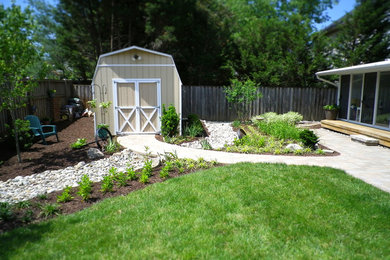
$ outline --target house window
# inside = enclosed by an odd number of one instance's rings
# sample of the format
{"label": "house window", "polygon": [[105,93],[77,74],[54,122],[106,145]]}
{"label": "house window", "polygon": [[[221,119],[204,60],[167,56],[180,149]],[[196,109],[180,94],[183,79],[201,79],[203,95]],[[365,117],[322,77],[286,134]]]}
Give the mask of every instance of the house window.
{"label": "house window", "polygon": [[390,127],[390,71],[388,72],[381,72],[380,75],[379,91],[378,95],[377,110],[376,120],[375,124],[378,126],[385,127]]}

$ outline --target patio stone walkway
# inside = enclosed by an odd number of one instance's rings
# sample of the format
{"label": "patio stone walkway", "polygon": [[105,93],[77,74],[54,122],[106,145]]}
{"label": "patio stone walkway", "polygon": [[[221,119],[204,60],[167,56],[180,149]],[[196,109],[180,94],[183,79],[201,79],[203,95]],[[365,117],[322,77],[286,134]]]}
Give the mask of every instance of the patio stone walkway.
{"label": "patio stone walkway", "polygon": [[140,153],[145,152],[145,146],[148,146],[151,153],[156,155],[166,152],[175,152],[181,158],[189,158],[196,159],[201,157],[207,160],[216,160],[219,162],[228,164],[242,162],[253,162],[284,163],[294,165],[309,165],[326,166],[341,169],[351,175],[390,193],[390,149],[379,146],[366,146],[356,142],[350,141],[350,136],[323,129],[317,129],[316,132],[320,139],[320,143],[331,149],[339,152],[340,156],[328,157],[306,157],[292,156],[243,154],[222,152],[188,148],[178,146],[160,142],[155,139],[154,135],[136,135],[122,136],[118,138],[118,142],[127,148]]}

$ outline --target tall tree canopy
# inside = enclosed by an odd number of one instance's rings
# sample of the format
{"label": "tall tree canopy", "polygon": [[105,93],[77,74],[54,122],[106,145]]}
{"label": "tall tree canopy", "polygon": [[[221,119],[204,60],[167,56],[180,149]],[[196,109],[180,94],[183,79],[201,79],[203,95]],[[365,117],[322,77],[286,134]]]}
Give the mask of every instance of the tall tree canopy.
{"label": "tall tree canopy", "polygon": [[390,1],[386,0],[358,0],[354,10],[343,17],[337,27],[338,31],[334,43],[334,63],[336,67],[348,66],[371,62],[382,61],[390,57]]}
{"label": "tall tree canopy", "polygon": [[323,34],[315,31],[314,24],[326,19],[322,11],[331,6],[333,0],[170,0],[103,0],[99,1],[71,0],[60,0],[58,6],[52,8],[40,0],[30,0],[42,24],[41,32],[42,44],[45,46],[56,77],[91,79],[96,62],[100,54],[134,45],[172,54],[185,84],[197,84],[220,85],[228,83],[231,78],[243,80],[250,79],[264,86],[311,86],[315,83],[314,72],[328,68],[330,64],[329,54],[330,50]]}

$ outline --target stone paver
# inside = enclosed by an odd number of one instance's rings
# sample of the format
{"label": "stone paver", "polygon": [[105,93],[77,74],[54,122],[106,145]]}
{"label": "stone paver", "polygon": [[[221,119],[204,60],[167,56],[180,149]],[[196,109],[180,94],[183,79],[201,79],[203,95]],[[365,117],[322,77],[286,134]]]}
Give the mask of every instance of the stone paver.
{"label": "stone paver", "polygon": [[160,142],[155,139],[154,135],[136,135],[122,136],[118,138],[120,144],[135,151],[140,153],[145,152],[145,146],[149,147],[151,153],[157,155],[166,152],[174,152],[181,158],[189,158],[196,159],[201,157],[207,160],[216,160],[219,162],[228,164],[242,162],[253,162],[284,163],[294,165],[312,165],[332,167],[344,170],[351,175],[375,186],[387,192],[390,192],[390,149],[379,146],[367,146],[363,144],[351,141],[350,136],[337,133],[324,129],[317,129],[316,132],[320,139],[320,143],[331,149],[338,151],[341,155],[330,157],[304,157],[294,156],[241,154],[204,150],[182,147]]}

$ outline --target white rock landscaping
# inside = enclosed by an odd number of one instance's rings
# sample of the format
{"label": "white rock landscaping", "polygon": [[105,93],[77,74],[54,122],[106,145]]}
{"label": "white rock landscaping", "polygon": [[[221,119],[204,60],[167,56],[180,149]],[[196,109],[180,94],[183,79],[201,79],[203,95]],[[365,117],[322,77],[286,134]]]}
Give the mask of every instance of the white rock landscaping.
{"label": "white rock landscaping", "polygon": [[144,160],[143,156],[133,152],[129,149],[126,149],[121,152],[114,154],[111,157],[102,159],[88,163],[80,162],[77,165],[58,170],[46,171],[41,173],[28,176],[18,176],[13,179],[10,179],[4,182],[0,180],[0,202],[16,203],[34,198],[41,194],[51,193],[52,192],[62,190],[67,186],[76,187],[84,174],[87,174],[92,182],[98,182],[102,180],[104,176],[108,175],[108,172],[111,167],[116,167],[119,171],[123,171],[128,167],[134,167],[135,170],[142,168],[144,164]]}
{"label": "white rock landscaping", "polygon": [[[227,122],[214,122],[202,120],[203,123],[206,127],[209,133],[209,136],[205,138],[212,148],[213,149],[219,149],[223,148],[225,144],[232,145],[235,138],[239,138],[236,132],[234,132],[231,123]],[[201,141],[197,140],[197,141],[182,144],[182,146],[191,148],[202,149]]]}

